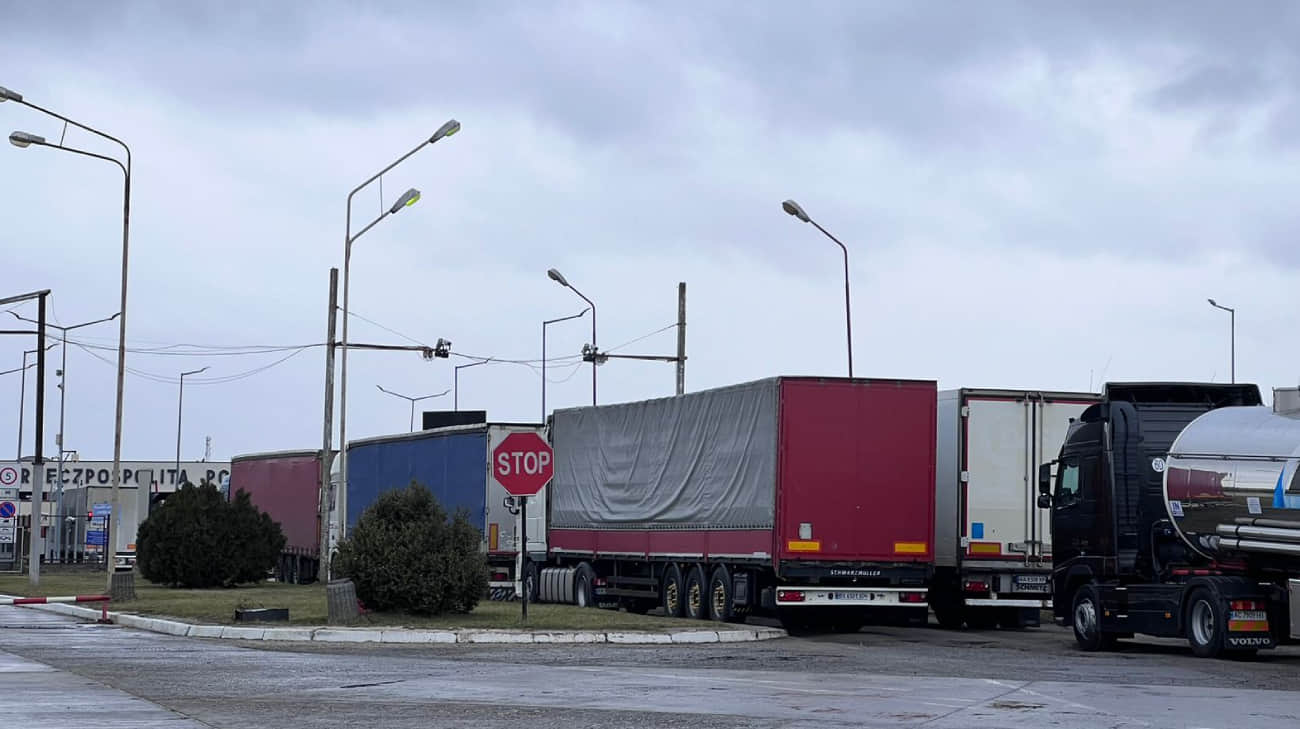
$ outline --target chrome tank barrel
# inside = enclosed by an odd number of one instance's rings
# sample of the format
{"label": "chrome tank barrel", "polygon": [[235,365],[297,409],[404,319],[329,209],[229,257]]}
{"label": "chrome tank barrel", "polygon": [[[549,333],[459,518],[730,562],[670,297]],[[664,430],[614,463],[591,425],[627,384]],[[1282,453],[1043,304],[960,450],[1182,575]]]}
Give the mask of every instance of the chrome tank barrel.
{"label": "chrome tank barrel", "polygon": [[1254,553],[1300,556],[1300,412],[1279,413],[1268,407],[1226,407],[1209,411],[1188,424],[1175,441],[1166,460],[1156,459],[1151,466],[1164,471],[1164,499],[1168,515],[1185,544],[1207,558]]}

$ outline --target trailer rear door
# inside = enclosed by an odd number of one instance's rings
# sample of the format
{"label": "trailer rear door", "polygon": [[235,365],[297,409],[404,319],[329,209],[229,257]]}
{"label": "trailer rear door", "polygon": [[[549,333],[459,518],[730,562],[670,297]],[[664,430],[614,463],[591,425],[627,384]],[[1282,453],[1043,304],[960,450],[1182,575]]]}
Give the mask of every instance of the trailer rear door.
{"label": "trailer rear door", "polygon": [[784,378],[780,395],[779,454],[777,501],[778,523],[776,552],[780,559],[802,561],[929,562],[933,556],[936,405],[937,391],[935,382],[887,380]]}
{"label": "trailer rear door", "polygon": [[984,391],[966,395],[963,421],[964,525],[965,560],[1037,561],[1050,554],[1050,515],[1036,506],[1038,465],[1055,457],[1064,440],[1070,417],[1077,417],[1092,401],[1083,393],[1072,400],[1036,392],[1002,393]]}

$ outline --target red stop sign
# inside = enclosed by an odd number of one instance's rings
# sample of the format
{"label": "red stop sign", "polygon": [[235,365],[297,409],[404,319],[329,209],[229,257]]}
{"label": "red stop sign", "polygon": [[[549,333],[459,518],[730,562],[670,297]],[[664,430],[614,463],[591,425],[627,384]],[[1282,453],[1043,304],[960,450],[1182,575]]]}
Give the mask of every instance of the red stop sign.
{"label": "red stop sign", "polygon": [[517,432],[507,436],[493,451],[493,476],[511,494],[517,496],[533,496],[550,481],[553,475],[553,450],[538,434],[531,432]]}

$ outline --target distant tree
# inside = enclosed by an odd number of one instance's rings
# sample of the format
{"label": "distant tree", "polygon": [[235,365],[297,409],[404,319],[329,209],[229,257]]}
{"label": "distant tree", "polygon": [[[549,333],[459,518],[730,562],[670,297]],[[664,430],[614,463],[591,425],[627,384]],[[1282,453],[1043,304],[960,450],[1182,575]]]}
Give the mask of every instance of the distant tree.
{"label": "distant tree", "polygon": [[361,516],[347,538],[340,542],[334,567],[355,584],[358,599],[370,609],[402,611],[419,615],[471,612],[486,591],[490,577],[486,557],[480,552],[481,532],[470,522],[468,510],[460,509],[449,519],[445,510],[427,488],[413,481],[408,488],[385,492]]}
{"label": "distant tree", "polygon": [[241,491],[229,502],[212,483],[204,481],[198,487],[186,482],[156,509],[139,528],[137,538],[137,565],[143,577],[155,583],[190,588],[222,587],[262,580],[275,565],[286,540],[279,525],[252,504],[248,494]]}

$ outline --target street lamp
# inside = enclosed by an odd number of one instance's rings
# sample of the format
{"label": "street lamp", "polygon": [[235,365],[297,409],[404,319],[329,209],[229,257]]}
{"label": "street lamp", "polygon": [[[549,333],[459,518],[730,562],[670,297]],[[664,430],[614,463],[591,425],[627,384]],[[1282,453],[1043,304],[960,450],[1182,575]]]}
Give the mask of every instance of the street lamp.
{"label": "street lamp", "polygon": [[453,387],[454,405],[454,410],[458,412],[458,375],[460,370],[466,368],[485,364],[494,360],[492,357],[475,362],[462,365],[458,365],[454,367],[454,383]]}
{"label": "street lamp", "polygon": [[435,394],[416,397],[407,396],[384,388],[379,385],[375,385],[379,390],[386,393],[410,401],[410,431],[414,433],[414,417],[415,403],[427,399],[443,396],[449,392],[448,390]]}
{"label": "street lamp", "polygon": [[[396,203],[356,234],[351,233],[351,207],[353,198],[358,192],[425,147],[457,133],[461,127],[459,122],[453,119],[446,122],[428,138],[352,190],[347,198],[345,241],[342,328],[341,342],[340,405],[340,487],[338,495],[339,531],[340,538],[345,537],[347,528],[347,492],[348,466],[346,432],[347,396],[350,260],[353,242],[388,215],[393,214],[419,200],[420,194],[418,190],[410,189],[400,197]],[[322,483],[327,483],[330,455],[328,448],[322,452]],[[329,557],[328,553],[322,556],[321,574],[327,574]]]}
{"label": "street lamp", "polygon": [[[547,383],[546,376],[547,349],[546,344],[546,327],[551,324],[574,319],[581,317],[589,310],[585,309],[577,314],[543,321],[542,328],[542,353],[541,370],[542,424],[546,422],[547,415],[546,404],[546,387]],[[559,275],[557,270],[555,275]]]}
{"label": "street lamp", "polygon": [[548,277],[565,287],[571,290],[588,304],[592,315],[592,340],[591,344],[592,364],[592,406],[597,405],[597,376],[596,369],[599,359],[599,354],[597,349],[596,318],[596,306],[591,300],[570,284],[564,276],[555,268],[550,268],[547,273]]}
{"label": "street lamp", "polygon": [[1231,374],[1231,382],[1235,384],[1235,308],[1220,305],[1213,298],[1207,300],[1212,306],[1230,313],[1230,340],[1231,356],[1230,360]]}
{"label": "street lamp", "polygon": [[[58,467],[56,509],[59,517],[56,521],[56,531],[55,540],[59,552],[57,559],[63,561],[64,484],[63,473],[66,437],[64,424],[66,389],[67,351],[67,335],[68,331],[114,320],[120,315],[116,312],[112,316],[69,326],[62,326],[46,323],[46,326],[60,330],[62,334],[62,360],[61,367],[58,371],[60,396],[59,428],[56,443],[58,447]],[[11,311],[10,313],[20,320],[40,324],[38,320],[29,319]]]}
{"label": "street lamp", "polygon": [[[10,135],[11,143],[21,148],[34,144],[57,149],[110,162],[118,166],[124,174],[121,280],[120,289],[118,356],[117,361],[114,448],[112,475],[111,519],[115,522],[120,520],[121,449],[125,366],[125,348],[129,249],[129,224],[131,173],[131,153],[129,147],[119,139],[57,113],[27,101],[18,93],[0,86],[0,102],[13,101],[77,127],[120,145],[125,152],[125,163],[114,158],[47,142],[40,136],[17,132]],[[107,549],[106,569],[108,590],[112,593],[116,556],[115,543],[110,540]],[[120,533],[119,529],[112,529],[112,534]]]}
{"label": "street lamp", "polygon": [[[38,349],[23,350],[22,357],[22,366],[19,370],[20,374],[20,399],[16,461],[20,462],[22,459],[22,445],[24,425],[25,403],[25,375],[26,371],[29,367],[27,360],[28,355],[38,353]],[[44,348],[47,351],[57,345],[57,343],[52,343]]]}
{"label": "street lamp", "polygon": [[178,489],[181,485],[180,478],[180,461],[182,422],[183,395],[184,379],[186,376],[199,374],[210,368],[205,366],[201,369],[183,372],[180,375],[178,395],[178,419],[176,444],[175,485]]}
{"label": "street lamp", "polygon": [[849,279],[849,266],[847,249],[844,244],[809,217],[800,205],[793,200],[786,199],[782,204],[782,208],[790,215],[806,223],[810,223],[825,235],[842,248],[844,259],[845,284],[846,330],[848,346],[848,367],[849,377],[853,377],[852,350],[851,315]]}

